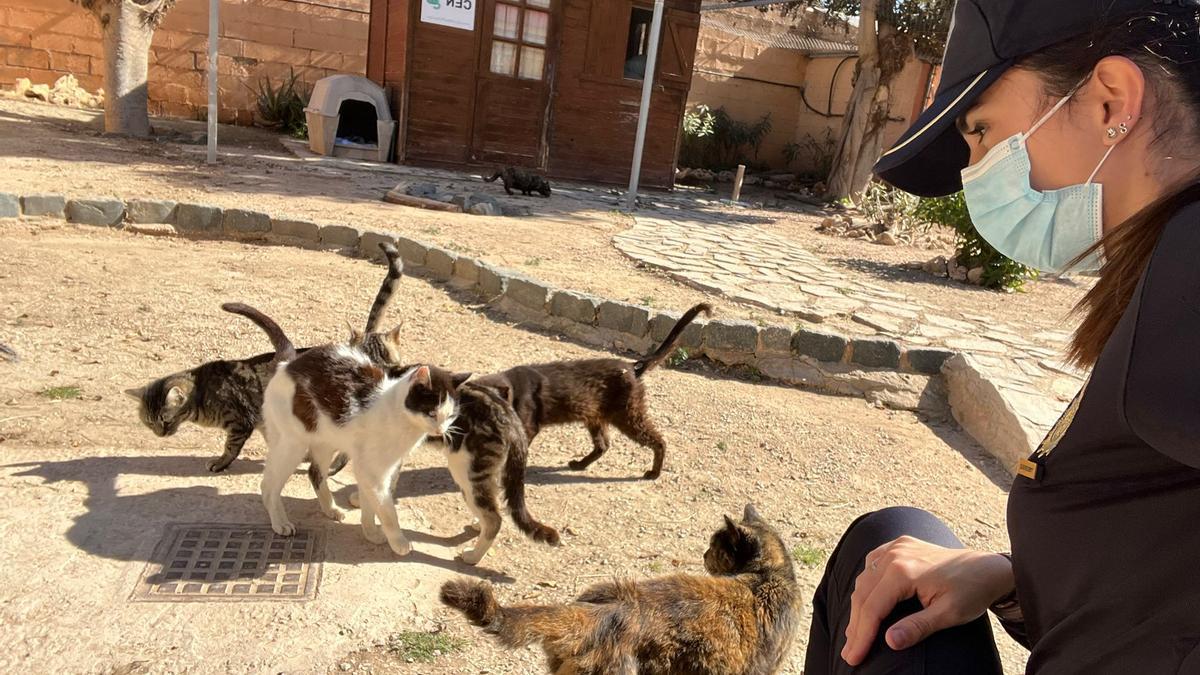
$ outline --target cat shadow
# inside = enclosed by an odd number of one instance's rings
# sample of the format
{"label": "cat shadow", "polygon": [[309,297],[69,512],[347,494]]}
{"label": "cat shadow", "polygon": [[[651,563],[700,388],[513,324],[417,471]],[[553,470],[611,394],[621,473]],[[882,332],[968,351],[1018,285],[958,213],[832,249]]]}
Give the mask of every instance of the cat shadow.
{"label": "cat shadow", "polygon": [[[81,502],[85,510],[76,516],[64,535],[69,543],[88,554],[107,559],[145,563],[153,560],[154,546],[169,525],[182,522],[267,525],[260,494],[222,492],[220,482],[166,488],[145,492],[133,491],[148,478],[167,476],[184,479],[215,478],[207,469],[206,460],[192,456],[157,456],[88,457],[58,461],[28,462],[3,465],[15,477],[39,477],[45,484],[82,483],[88,492]],[[428,565],[505,584],[515,580],[495,570],[445,559],[417,550],[400,559],[387,545],[375,545],[365,540],[358,523],[335,523],[322,514],[315,499],[283,497],[290,517],[300,527],[323,530],[327,541],[322,562],[357,565],[362,563],[391,562]],[[470,539],[468,532],[442,538],[425,532],[405,531],[412,542],[451,547]],[[260,462],[241,460],[233,464],[225,473],[239,475],[261,472]]]}
{"label": "cat shadow", "polygon": [[[444,494],[453,494],[461,492],[446,467],[436,466],[403,470],[398,477],[393,494],[396,499],[416,498]],[[526,485],[552,486],[557,485],[615,483],[636,483],[644,480],[640,474],[620,477],[590,475],[585,471],[573,471],[565,467],[529,466],[526,471]],[[350,503],[350,495],[358,489],[352,479],[339,474],[330,481],[339,487],[333,487],[335,502],[343,508],[353,508]]]}

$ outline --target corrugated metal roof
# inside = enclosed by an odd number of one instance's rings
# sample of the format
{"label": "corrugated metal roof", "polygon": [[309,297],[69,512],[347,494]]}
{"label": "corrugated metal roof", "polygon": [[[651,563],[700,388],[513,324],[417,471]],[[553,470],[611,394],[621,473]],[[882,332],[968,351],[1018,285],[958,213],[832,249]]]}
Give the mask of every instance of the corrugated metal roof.
{"label": "corrugated metal roof", "polygon": [[836,41],[782,30],[775,32],[756,31],[731,25],[727,19],[710,14],[702,15],[702,27],[716,30],[750,40],[770,47],[793,50],[808,53],[857,54],[857,47],[854,43]]}

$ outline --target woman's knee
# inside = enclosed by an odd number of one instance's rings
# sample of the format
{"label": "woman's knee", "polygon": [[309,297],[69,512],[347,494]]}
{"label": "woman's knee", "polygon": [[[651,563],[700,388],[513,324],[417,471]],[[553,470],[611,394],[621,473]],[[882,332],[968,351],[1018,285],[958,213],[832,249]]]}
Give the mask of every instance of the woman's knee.
{"label": "woman's knee", "polygon": [[836,557],[848,557],[857,564],[872,550],[904,536],[908,536],[941,546],[952,548],[961,548],[962,544],[945,523],[931,513],[914,507],[897,506],[882,509],[862,515],[848,527],[837,548]]}

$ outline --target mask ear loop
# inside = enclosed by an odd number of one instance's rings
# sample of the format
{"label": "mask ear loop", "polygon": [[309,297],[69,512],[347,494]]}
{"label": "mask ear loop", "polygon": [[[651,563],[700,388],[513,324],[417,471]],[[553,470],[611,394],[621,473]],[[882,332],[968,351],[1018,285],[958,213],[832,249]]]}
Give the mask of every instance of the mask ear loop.
{"label": "mask ear loop", "polygon": [[1113,144],[1108,149],[1099,163],[1087,179],[1086,184],[1092,183],[1094,179],[1113,151],[1116,149],[1117,145]]}

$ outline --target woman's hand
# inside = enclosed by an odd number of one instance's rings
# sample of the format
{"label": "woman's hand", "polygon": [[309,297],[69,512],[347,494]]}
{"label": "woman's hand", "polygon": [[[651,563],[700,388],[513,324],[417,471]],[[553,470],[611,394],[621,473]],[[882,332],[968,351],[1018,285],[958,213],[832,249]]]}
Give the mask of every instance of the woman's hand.
{"label": "woman's hand", "polygon": [[846,631],[847,642],[841,653],[843,659],[852,666],[858,666],[865,658],[883,621],[900,602],[916,596],[925,609],[902,619],[887,630],[886,642],[894,651],[909,648],[937,631],[970,622],[988,610],[989,606],[1009,593],[1015,586],[1010,560],[998,554],[960,549],[948,549],[906,536],[875,549],[866,556],[864,571],[858,576],[852,596],[850,621]]}

